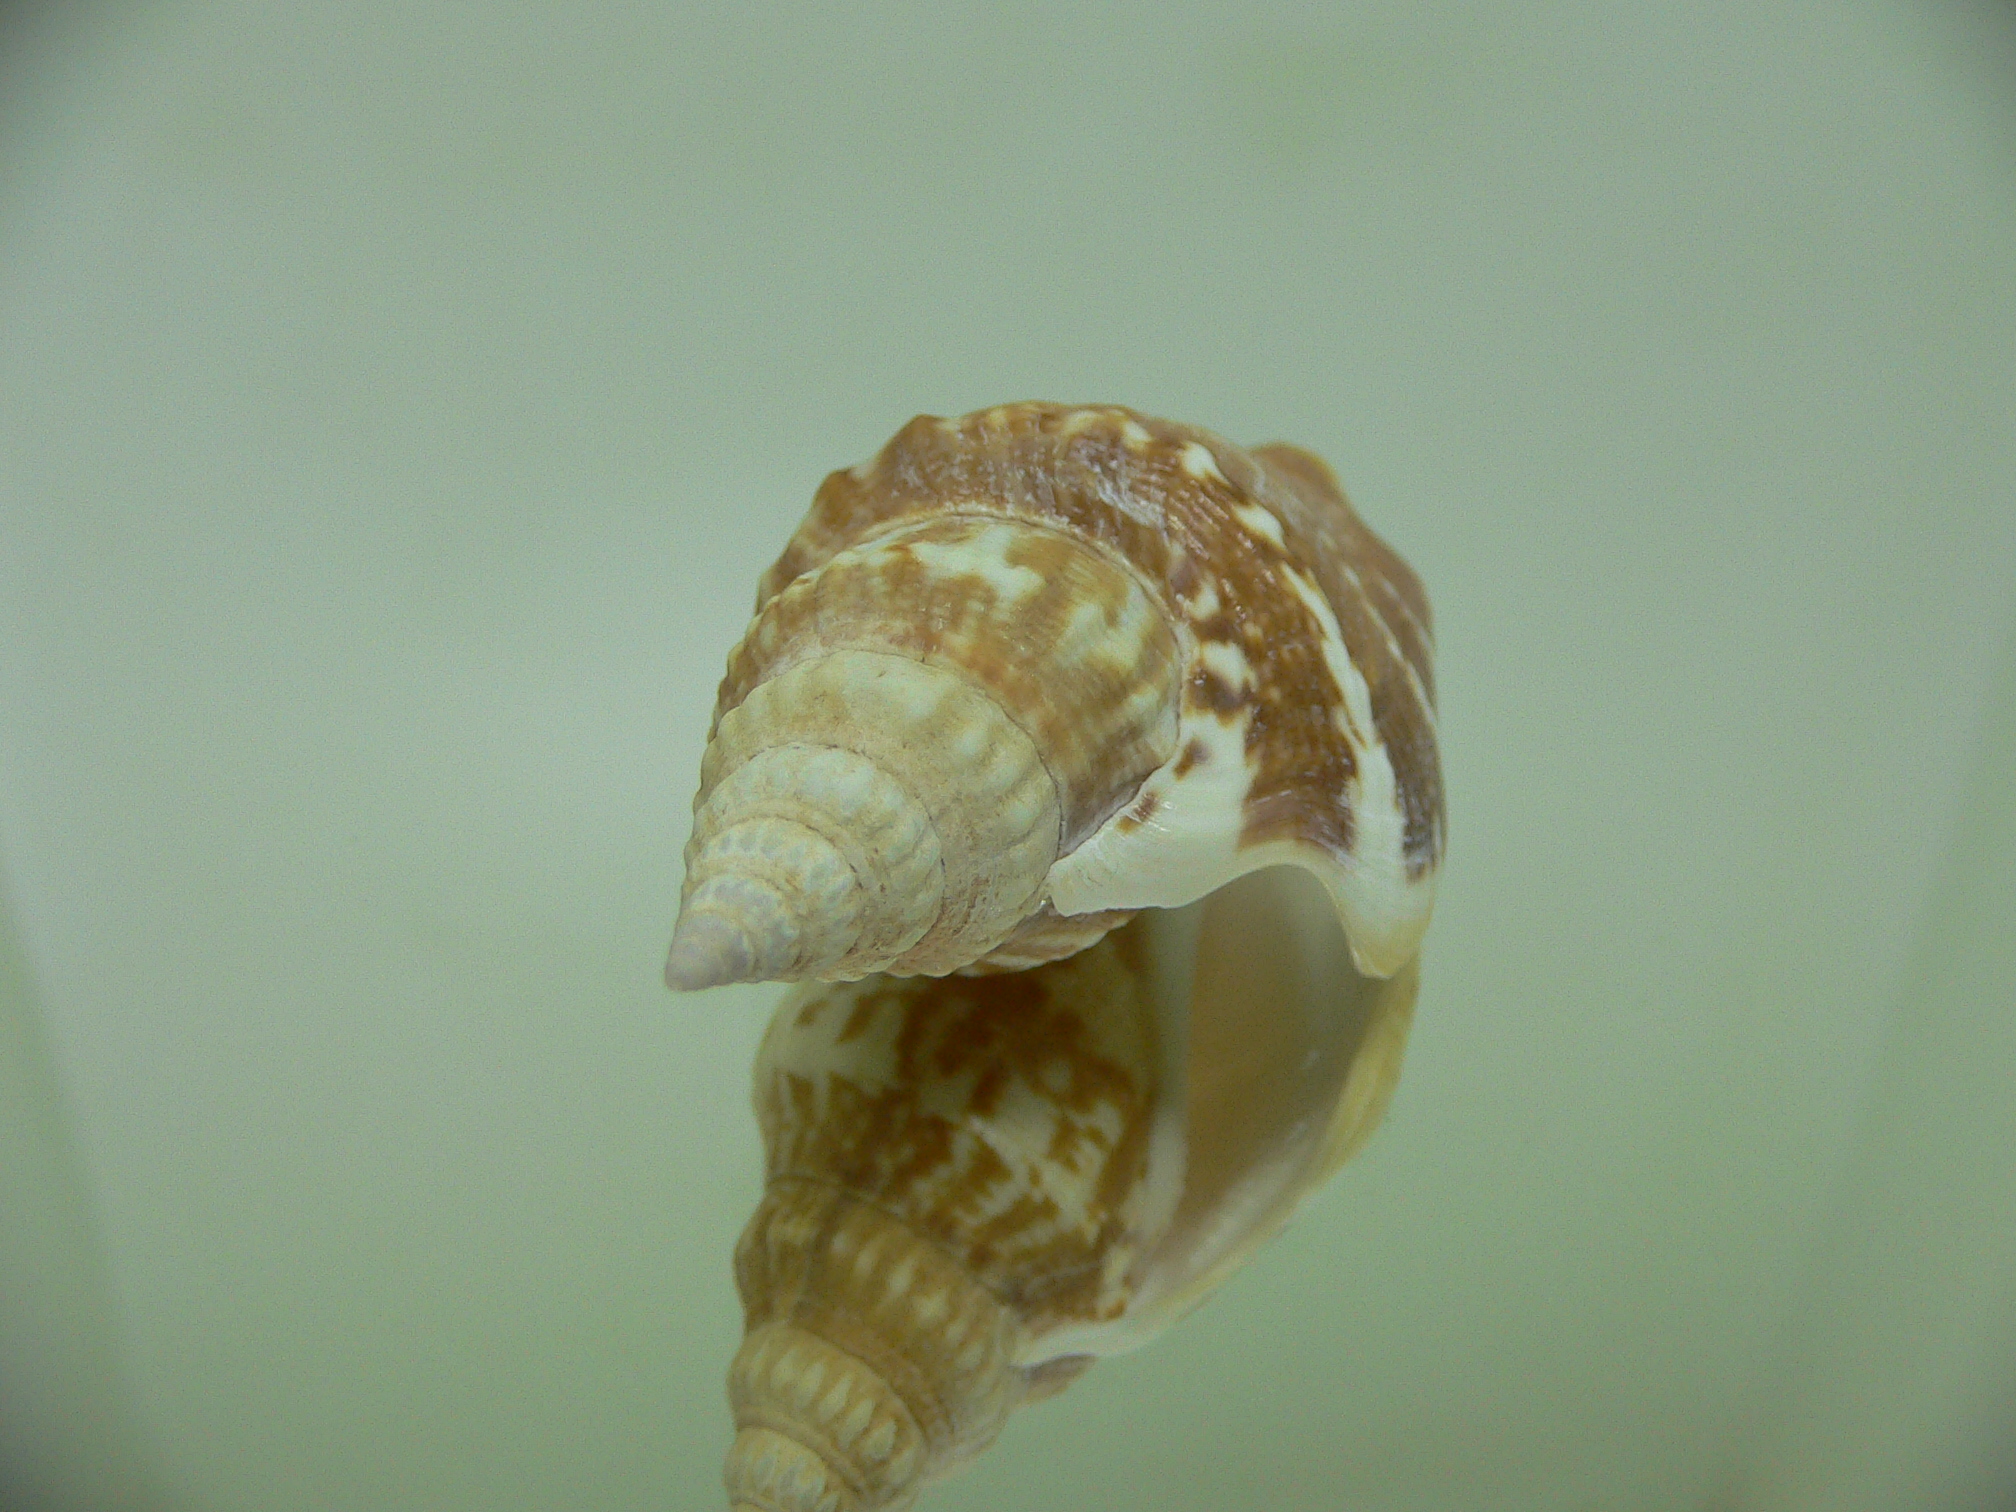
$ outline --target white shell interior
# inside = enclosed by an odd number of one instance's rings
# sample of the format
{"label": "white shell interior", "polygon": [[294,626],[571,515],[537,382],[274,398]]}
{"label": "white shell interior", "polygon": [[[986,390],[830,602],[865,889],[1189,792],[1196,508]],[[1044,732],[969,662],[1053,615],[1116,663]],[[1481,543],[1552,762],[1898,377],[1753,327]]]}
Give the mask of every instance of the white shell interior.
{"label": "white shell interior", "polygon": [[1158,1197],[1146,1204],[1156,1233],[1136,1270],[1133,1293],[1124,1314],[1110,1322],[1049,1333],[1034,1340],[1034,1360],[1076,1353],[1117,1354],[1147,1344],[1202,1299],[1279,1229],[1332,1173],[1334,1146],[1368,1135],[1398,1074],[1413,996],[1411,979],[1375,979],[1356,972],[1334,905],[1315,879],[1300,868],[1285,866],[1243,876],[1197,905],[1146,916],[1155,976],[1153,996],[1167,1058],[1148,1181]]}
{"label": "white shell interior", "polygon": [[719,1382],[739,1329],[727,1258],[758,1190],[746,1077],[773,988],[676,1001],[657,982],[706,713],[754,587],[827,470],[870,454],[902,420],[1025,396],[1103,400],[1320,452],[1434,597],[1451,845],[1400,1095],[1373,1145],[1208,1307],[1019,1420],[921,1512],[1132,1506],[1534,1511],[1949,1507],[2015,1443],[2006,1380],[2016,1352],[2009,748],[1975,771],[2016,610],[2016,172],[2009,7],[1986,2],[1588,4],[1132,5],[1098,26],[1068,12],[899,2],[870,10],[666,5],[184,4],[10,7],[0,74],[0,1476],[78,1508],[709,1507],[729,1426]]}

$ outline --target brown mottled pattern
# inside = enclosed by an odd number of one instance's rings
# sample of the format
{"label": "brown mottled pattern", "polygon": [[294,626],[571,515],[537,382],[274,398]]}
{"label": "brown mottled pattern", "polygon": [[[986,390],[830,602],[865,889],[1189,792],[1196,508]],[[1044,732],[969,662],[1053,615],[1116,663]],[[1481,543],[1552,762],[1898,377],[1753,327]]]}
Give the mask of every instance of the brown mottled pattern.
{"label": "brown mottled pattern", "polygon": [[1368,683],[1374,726],[1391,760],[1404,819],[1403,847],[1412,876],[1433,866],[1442,852],[1444,806],[1434,714],[1432,617],[1419,576],[1352,511],[1332,471],[1320,458],[1292,446],[1276,443],[1256,448],[1252,454],[1273,484],[1269,499],[1284,522],[1288,544],[1306,540],[1315,548],[1304,557],[1321,592],[1334,611],[1352,662]]}
{"label": "brown mottled pattern", "polygon": [[[1024,1321],[1097,1319],[1117,1313],[1126,1300],[1105,1288],[1108,1256],[1138,1238],[1130,1229],[1145,1172],[1154,1090],[1152,1034],[1145,1005],[1129,1016],[1123,1005],[1138,989],[1127,930],[1068,960],[1005,975],[927,980],[876,978],[817,994],[800,1009],[792,1031],[818,1033],[821,1021],[839,1015],[838,1042],[873,1033],[892,1034],[894,1064],[864,1085],[844,1074],[845,1057],[815,1081],[779,1068],[762,1074],[757,1093],[772,1182],[806,1180],[830,1185],[896,1218],[959,1258],[966,1270]],[[1018,1141],[1041,1132],[1030,1173],[1019,1173],[1000,1153],[997,1138]],[[1131,1024],[1138,1039],[1132,1044],[1113,1026]]]}
{"label": "brown mottled pattern", "polygon": [[[1123,565],[1053,529],[1023,530],[1006,551],[1006,564],[1034,575],[1042,586],[1004,605],[999,587],[981,572],[949,573],[924,555],[933,547],[957,550],[1000,523],[996,519],[953,516],[928,521],[877,551],[850,557],[791,586],[764,606],[752,631],[732,654],[717,702],[717,717],[738,705],[757,684],[818,651],[854,647],[908,656],[930,665],[955,667],[983,687],[1029,736],[1059,785],[1064,815],[1062,845],[1069,849],[1137,791],[1141,780],[1168,756],[1173,735],[1153,701],[1129,700],[1130,691],[1150,681],[1175,686],[1178,654],[1176,638],[1160,615],[1141,612],[1140,586]],[[1106,633],[1087,637],[1078,626],[1086,606],[1097,606]]]}
{"label": "brown mottled pattern", "polygon": [[[1403,846],[1411,875],[1431,870],[1442,851],[1443,799],[1433,728],[1432,633],[1427,601],[1417,577],[1354,514],[1326,465],[1306,452],[1277,443],[1249,453],[1206,431],[1111,408],[1025,403],[979,411],[950,422],[922,415],[905,426],[869,464],[829,475],[788,547],[762,580],[759,604],[848,546],[916,517],[959,509],[1028,518],[1075,532],[1120,554],[1163,594],[1166,605],[1201,643],[1222,642],[1240,649],[1252,674],[1249,686],[1232,687],[1200,662],[1193,665],[1185,691],[1185,710],[1196,717],[1247,718],[1246,755],[1253,772],[1241,838],[1248,844],[1292,837],[1347,854],[1354,834],[1349,795],[1358,762],[1337,689],[1323,660],[1318,622],[1287,580],[1292,571],[1311,581],[1335,614],[1349,655],[1371,690],[1373,723],[1393,762],[1404,820]],[[1234,510],[1254,503],[1281,521],[1280,547],[1241,524]],[[1193,444],[1207,448],[1223,481],[1186,471],[1184,453]],[[1215,588],[1219,606],[1207,614],[1206,585]]]}

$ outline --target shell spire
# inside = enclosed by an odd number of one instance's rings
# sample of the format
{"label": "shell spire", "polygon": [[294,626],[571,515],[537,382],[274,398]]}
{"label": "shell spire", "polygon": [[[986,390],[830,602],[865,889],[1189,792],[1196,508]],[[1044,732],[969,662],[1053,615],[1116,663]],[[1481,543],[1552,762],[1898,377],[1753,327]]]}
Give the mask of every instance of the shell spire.
{"label": "shell spire", "polygon": [[1110,551],[1039,524],[981,514],[935,514],[874,536],[767,596],[751,631],[732,657],[702,769],[682,909],[666,966],[668,984],[687,989],[743,980],[854,979],[874,971],[934,975],[968,966],[1000,945],[1041,909],[1043,884],[1056,860],[1110,815],[1174,749],[1178,692],[1177,638],[1147,587]]}
{"label": "shell spire", "polygon": [[671,986],[1017,969],[1082,948],[1138,908],[1183,906],[1263,866],[1297,864],[1324,882],[1362,972],[1387,977],[1413,958],[1431,912],[1444,827],[1428,601],[1414,572],[1356,516],[1324,462],[1289,445],[1241,449],[1209,432],[1120,409],[1028,403],[909,423],[870,461],[826,478],[808,515],[760,586],[756,619],[729,661],[703,766],[681,912],[665,974]]}

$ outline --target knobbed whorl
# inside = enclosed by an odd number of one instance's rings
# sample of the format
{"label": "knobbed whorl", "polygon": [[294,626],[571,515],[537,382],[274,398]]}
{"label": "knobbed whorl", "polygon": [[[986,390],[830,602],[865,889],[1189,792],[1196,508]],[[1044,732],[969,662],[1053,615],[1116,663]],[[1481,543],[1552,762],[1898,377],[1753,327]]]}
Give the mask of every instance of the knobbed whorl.
{"label": "knobbed whorl", "polygon": [[906,1505],[923,1483],[986,1448],[1030,1390],[1030,1373],[1010,1364],[1016,1319],[947,1252],[890,1215],[821,1185],[793,1181],[775,1186],[745,1232],[737,1253],[737,1277],[747,1310],[747,1332],[729,1373],[729,1396],[737,1431],[724,1468],[731,1506],[761,1512],[857,1512]]}
{"label": "knobbed whorl", "polygon": [[769,599],[730,661],[703,765],[680,917],[666,967],[667,982],[682,990],[748,980],[851,980],[876,971],[939,976],[982,959],[1040,909],[1051,865],[1131,798],[1175,749],[1179,645],[1160,603],[1122,561],[1096,545],[1039,525],[975,512],[914,521],[834,556]]}

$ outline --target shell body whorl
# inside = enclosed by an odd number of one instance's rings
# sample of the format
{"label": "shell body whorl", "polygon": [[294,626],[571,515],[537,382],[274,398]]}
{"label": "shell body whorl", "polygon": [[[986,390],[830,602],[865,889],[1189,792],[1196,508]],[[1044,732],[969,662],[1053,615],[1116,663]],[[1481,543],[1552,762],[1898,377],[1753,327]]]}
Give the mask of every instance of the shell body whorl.
{"label": "shell body whorl", "polygon": [[1099,1356],[1136,1348],[1202,1300],[1281,1226],[1376,1125],[1398,1072],[1414,992],[1412,971],[1379,980],[1355,973],[1329,900],[1308,880],[1282,868],[1235,882],[1203,904],[1140,916],[1073,957],[999,975],[870,979],[797,989],[776,1011],[757,1061],[756,1108],[766,1150],[766,1191],[735,1252],[746,1334],[729,1376],[737,1434],[726,1465],[731,1504],[771,1512],[859,1512],[897,1506],[992,1443],[1015,1410],[1063,1388]]}
{"label": "shell body whorl", "polygon": [[[1111,408],[1017,403],[952,419],[916,418],[866,464],[832,474],[759,591],[757,618],[730,658],[710,735],[668,981],[681,988],[735,980],[848,980],[870,972],[927,974],[1022,967],[1082,946],[1137,908],[1183,906],[1247,873],[1285,861],[1318,876],[1345,925],[1359,970],[1388,976],[1412,958],[1428,920],[1444,838],[1428,601],[1412,571],[1359,520],[1321,460],[1284,444],[1243,450],[1206,431]],[[740,807],[737,768],[786,746],[809,764],[789,803],[771,776],[758,813]],[[827,749],[856,754],[892,779],[870,803],[856,784],[834,798]]]}

